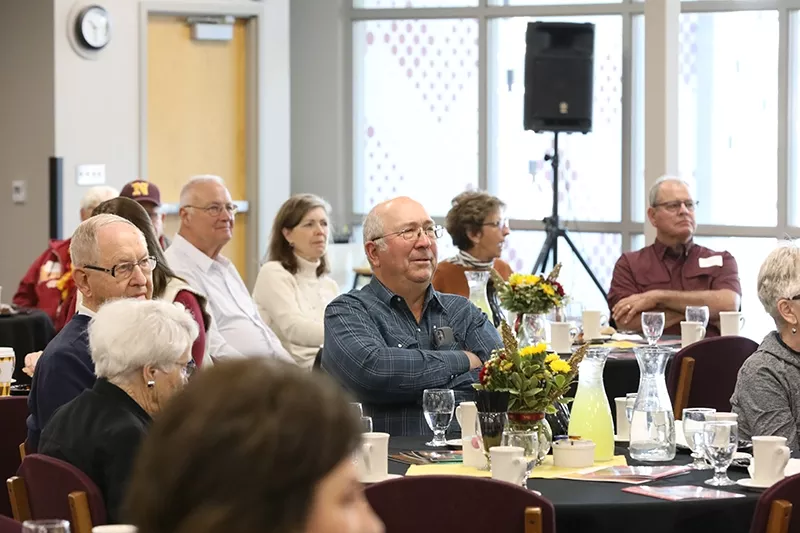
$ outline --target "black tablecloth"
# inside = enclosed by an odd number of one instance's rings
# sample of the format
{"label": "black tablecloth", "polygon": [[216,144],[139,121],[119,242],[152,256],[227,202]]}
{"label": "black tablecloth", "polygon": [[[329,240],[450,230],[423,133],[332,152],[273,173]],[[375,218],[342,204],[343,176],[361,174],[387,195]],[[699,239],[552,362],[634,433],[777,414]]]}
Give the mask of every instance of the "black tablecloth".
{"label": "black tablecloth", "polygon": [[46,345],[55,335],[55,330],[51,320],[47,314],[38,310],[23,310],[17,315],[0,315],[0,347],[11,347],[15,350],[16,362],[14,377],[18,384],[30,384],[32,379],[22,372],[25,356],[31,352],[43,350]]}
{"label": "black tablecloth", "polygon": [[[726,491],[746,494],[745,498],[704,501],[691,501],[673,502],[621,492],[628,485],[617,483],[570,481],[562,480],[529,479],[527,487],[537,490],[555,505],[558,533],[599,533],[604,532],[629,533],[707,533],[714,531],[729,533],[747,533],[754,513],[759,493],[745,490],[737,486],[725,487]],[[693,471],[688,474],[650,483],[651,486],[688,485],[706,486],[702,482],[713,476],[712,471]],[[406,450],[418,450],[429,449],[424,444],[428,438],[422,437],[391,437],[390,442],[390,453]],[[409,466],[404,464],[389,460],[389,472],[393,474],[404,474]],[[749,476],[744,470],[729,469],[729,477],[734,480]],[[687,464],[691,460],[687,454],[679,454],[673,462],[659,464]],[[627,448],[617,447],[617,455],[627,454]],[[628,464],[640,464],[629,459]]]}

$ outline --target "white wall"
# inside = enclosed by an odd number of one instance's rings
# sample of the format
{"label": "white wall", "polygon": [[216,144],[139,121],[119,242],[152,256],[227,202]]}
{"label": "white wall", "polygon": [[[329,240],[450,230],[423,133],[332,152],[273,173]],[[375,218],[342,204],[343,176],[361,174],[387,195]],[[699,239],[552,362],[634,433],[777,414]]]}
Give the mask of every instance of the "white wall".
{"label": "white wall", "polygon": [[341,13],[350,0],[291,0],[291,92],[292,96],[291,117],[292,193],[315,193],[325,198],[332,206],[334,223],[338,226],[349,222],[352,210],[351,177],[345,174],[351,154],[345,152],[348,145],[344,136],[349,118],[346,114],[349,86],[346,82],[345,66],[351,54],[345,47],[345,29]]}
{"label": "white wall", "polygon": [[[0,73],[0,229],[0,285],[4,288],[1,301],[9,303],[21,278],[34,258],[46,249],[48,234],[48,158],[54,154],[53,47],[53,0],[4,0],[0,28]],[[27,184],[27,202],[23,205],[14,205],[11,200],[11,182],[15,180],[24,180]]]}

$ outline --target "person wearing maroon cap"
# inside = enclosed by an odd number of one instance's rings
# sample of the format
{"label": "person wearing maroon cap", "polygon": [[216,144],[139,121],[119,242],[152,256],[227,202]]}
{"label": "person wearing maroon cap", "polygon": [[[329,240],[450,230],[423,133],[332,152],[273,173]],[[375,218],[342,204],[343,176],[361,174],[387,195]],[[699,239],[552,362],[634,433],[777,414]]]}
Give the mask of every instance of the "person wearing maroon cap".
{"label": "person wearing maroon cap", "polygon": [[122,189],[119,196],[129,198],[134,200],[144,207],[150,217],[162,248],[166,250],[171,243],[164,233],[164,221],[165,215],[160,212],[161,203],[160,190],[154,183],[143,180],[136,180],[126,184]]}

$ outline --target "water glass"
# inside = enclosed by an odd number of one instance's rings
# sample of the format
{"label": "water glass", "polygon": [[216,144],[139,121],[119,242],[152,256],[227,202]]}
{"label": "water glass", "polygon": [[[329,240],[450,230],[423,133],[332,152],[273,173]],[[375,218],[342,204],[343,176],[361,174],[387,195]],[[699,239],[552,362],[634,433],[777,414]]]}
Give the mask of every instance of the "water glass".
{"label": "water glass", "polygon": [[665,314],[662,312],[643,312],[641,315],[641,319],[642,331],[650,346],[655,346],[660,338],[662,336],[665,324]]}
{"label": "water glass", "polygon": [[685,317],[687,322],[698,322],[702,324],[704,328],[707,328],[709,320],[709,310],[708,306],[687,306],[685,310]]}
{"label": "water glass", "polygon": [[502,446],[510,446],[522,448],[524,451],[523,455],[526,465],[525,474],[521,481],[523,487],[527,487],[527,480],[538,460],[539,448],[538,430],[530,429],[516,429],[506,428],[503,433],[502,438]]}
{"label": "water glass", "polygon": [[714,477],[704,483],[712,486],[728,486],[736,484],[727,475],[727,470],[731,463],[738,444],[738,423],[730,421],[708,421],[703,424],[703,443],[704,451],[714,470]]}
{"label": "water glass", "polygon": [[353,410],[354,414],[358,417],[363,417],[363,408],[361,403],[357,402],[351,402],[350,405]]}
{"label": "water glass", "polygon": [[362,432],[365,433],[373,433],[373,421],[371,417],[365,416],[360,417]]}
{"label": "water glass", "polygon": [[50,519],[46,520],[28,520],[22,523],[22,533],[70,533],[70,526],[68,521],[65,520]]}
{"label": "water glass", "polygon": [[453,390],[447,389],[426,389],[423,393],[423,412],[428,425],[434,434],[434,438],[425,444],[429,446],[440,447],[446,446],[445,433],[449,426],[452,420],[455,408],[455,399]]}
{"label": "water glass", "polygon": [[692,451],[691,455],[695,461],[690,465],[693,469],[700,470],[707,470],[713,468],[704,460],[705,456],[703,448],[703,434],[705,422],[713,420],[713,416],[717,410],[713,408],[685,408],[682,413],[682,427],[686,442]]}
{"label": "water glass", "polygon": [[625,407],[626,417],[628,420],[629,425],[632,420],[635,403],[638,393],[626,393],[626,398]]}
{"label": "water glass", "polygon": [[481,412],[479,411],[476,418],[475,435],[474,441],[482,450],[486,459],[487,469],[491,462],[490,448],[502,445],[502,437],[508,422],[507,412]]}

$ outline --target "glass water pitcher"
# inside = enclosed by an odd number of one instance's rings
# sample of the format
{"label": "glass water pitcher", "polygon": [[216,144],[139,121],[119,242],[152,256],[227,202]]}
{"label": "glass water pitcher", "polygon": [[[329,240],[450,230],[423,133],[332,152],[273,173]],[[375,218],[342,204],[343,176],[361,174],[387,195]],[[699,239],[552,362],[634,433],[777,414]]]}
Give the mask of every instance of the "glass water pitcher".
{"label": "glass water pitcher", "polygon": [[632,459],[642,461],[657,462],[670,461],[675,458],[676,448],[674,414],[665,381],[665,368],[670,354],[656,345],[634,348],[640,371],[640,382],[631,420],[629,452]]}

